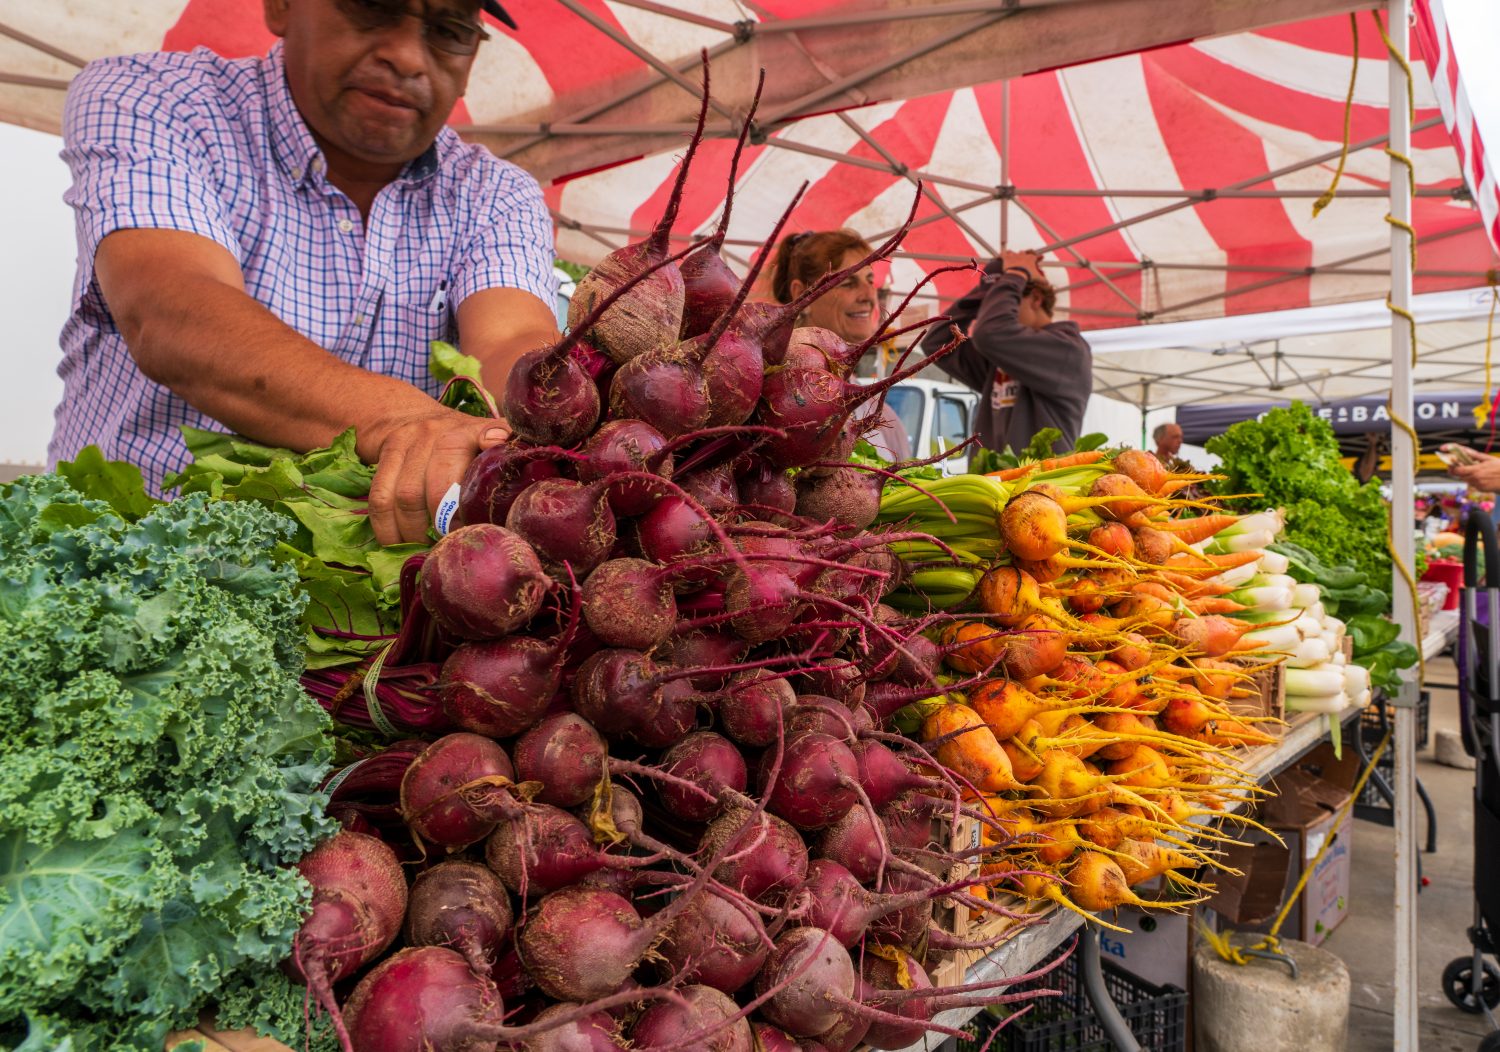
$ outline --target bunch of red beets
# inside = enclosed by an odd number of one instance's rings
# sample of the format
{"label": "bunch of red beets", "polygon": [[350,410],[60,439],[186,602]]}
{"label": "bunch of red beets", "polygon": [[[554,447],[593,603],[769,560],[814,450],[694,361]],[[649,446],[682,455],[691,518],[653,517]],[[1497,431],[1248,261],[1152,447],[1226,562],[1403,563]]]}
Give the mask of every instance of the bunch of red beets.
{"label": "bunch of red beets", "polygon": [[[387,663],[441,669],[390,721],[406,737],[334,776],[330,809],[346,828],[300,863],[315,895],[288,966],[329,1013],[343,1046],[363,1052],[597,1052],[621,1049],[846,1052],[863,1043],[890,1050],[951,1029],[932,1020],[942,1009],[1007,1001],[997,983],[935,989],[927,973],[942,953],[970,947],[933,924],[935,903],[997,910],[956,879],[975,858],[950,851],[947,828],[978,794],[886,723],[900,707],[937,692],[943,652],[927,633],[941,616],[914,620],[881,603],[902,575],[888,544],[915,534],[871,530],[888,473],[847,463],[875,400],[912,368],[872,385],[851,382],[850,371],[869,345],[849,346],[828,331],[794,327],[804,306],[850,273],[834,273],[787,306],[746,301],[755,272],[740,282],[720,257],[730,204],[712,237],[670,254],[669,236],[707,108],[705,103],[665,214],[648,239],[613,252],[578,285],[568,337],[519,361],[500,406],[517,438],[478,457],[464,480],[457,528],[405,568],[406,616]],[[859,265],[894,251],[905,227]]]}

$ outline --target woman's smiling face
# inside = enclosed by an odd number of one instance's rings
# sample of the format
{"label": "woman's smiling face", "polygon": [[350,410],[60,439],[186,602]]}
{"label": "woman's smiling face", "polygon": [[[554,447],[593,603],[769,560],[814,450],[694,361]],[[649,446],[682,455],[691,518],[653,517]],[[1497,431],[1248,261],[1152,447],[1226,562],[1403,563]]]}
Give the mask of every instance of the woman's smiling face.
{"label": "woman's smiling face", "polygon": [[[808,307],[805,313],[805,324],[829,329],[850,344],[862,343],[873,335],[879,324],[877,284],[873,267],[867,266],[855,272]],[[852,266],[866,255],[858,250],[850,250],[838,264],[839,269]],[[803,291],[801,281],[792,281],[793,299]]]}

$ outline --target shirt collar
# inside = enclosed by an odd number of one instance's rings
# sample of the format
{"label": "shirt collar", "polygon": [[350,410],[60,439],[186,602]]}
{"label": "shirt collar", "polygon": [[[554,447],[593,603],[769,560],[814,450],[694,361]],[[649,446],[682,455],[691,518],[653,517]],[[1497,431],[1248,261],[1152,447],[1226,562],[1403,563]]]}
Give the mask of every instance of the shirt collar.
{"label": "shirt collar", "polygon": [[268,53],[262,67],[263,85],[269,117],[271,146],[278,164],[295,187],[310,184],[313,176],[323,163],[321,152],[293,101],[286,77],[282,42],[277,41]]}
{"label": "shirt collar", "polygon": [[[263,65],[264,90],[269,114],[271,143],[277,162],[295,187],[311,185],[325,163],[322,153],[294,102],[287,82],[282,42],[277,41],[269,51]],[[424,153],[406,165],[396,181],[411,184],[423,182],[437,173],[443,160],[452,150],[457,135],[445,126],[436,140]]]}

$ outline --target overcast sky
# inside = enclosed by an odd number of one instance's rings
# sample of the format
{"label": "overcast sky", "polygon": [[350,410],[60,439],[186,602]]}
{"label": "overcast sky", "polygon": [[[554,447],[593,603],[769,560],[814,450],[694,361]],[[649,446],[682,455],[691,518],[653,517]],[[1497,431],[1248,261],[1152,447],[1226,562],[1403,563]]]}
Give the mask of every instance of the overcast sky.
{"label": "overcast sky", "polygon": [[[0,319],[4,319],[4,351],[0,353],[0,462],[36,463],[45,459],[53,412],[62,390],[54,372],[59,358],[58,335],[68,313],[74,269],[74,244],[71,214],[61,199],[69,181],[66,168],[58,157],[60,138],[0,124],[0,247]],[[1500,4],[1493,0],[1446,0],[1445,7],[1471,99],[1482,119],[1481,134],[1490,145],[1491,163],[1500,163],[1500,66],[1494,59],[1500,47]]]}

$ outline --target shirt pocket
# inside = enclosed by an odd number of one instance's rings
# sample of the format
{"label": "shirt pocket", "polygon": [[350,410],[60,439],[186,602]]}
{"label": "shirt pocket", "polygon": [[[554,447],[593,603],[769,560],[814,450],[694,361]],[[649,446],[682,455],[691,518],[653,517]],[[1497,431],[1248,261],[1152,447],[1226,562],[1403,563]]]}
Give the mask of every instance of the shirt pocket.
{"label": "shirt pocket", "polygon": [[439,385],[432,379],[429,368],[430,344],[434,341],[457,342],[457,330],[452,310],[446,303],[435,305],[432,298],[420,302],[398,299],[388,300],[381,310],[368,359],[370,370],[405,381],[433,394],[439,393]]}

